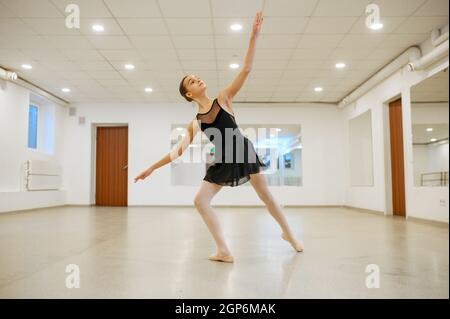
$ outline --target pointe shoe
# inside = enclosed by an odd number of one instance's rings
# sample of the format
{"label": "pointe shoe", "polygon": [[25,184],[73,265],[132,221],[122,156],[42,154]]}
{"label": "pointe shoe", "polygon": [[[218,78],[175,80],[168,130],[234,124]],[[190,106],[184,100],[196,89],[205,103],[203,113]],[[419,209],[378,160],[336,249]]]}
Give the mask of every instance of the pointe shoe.
{"label": "pointe shoe", "polygon": [[297,241],[295,239],[291,240],[284,234],[286,233],[282,233],[281,238],[289,242],[294,249],[298,252],[303,252],[303,246]]}
{"label": "pointe shoe", "polygon": [[223,256],[216,254],[212,254],[214,255],[210,255],[208,259],[214,261],[225,262],[229,263],[233,263],[234,261],[234,259],[232,255]]}

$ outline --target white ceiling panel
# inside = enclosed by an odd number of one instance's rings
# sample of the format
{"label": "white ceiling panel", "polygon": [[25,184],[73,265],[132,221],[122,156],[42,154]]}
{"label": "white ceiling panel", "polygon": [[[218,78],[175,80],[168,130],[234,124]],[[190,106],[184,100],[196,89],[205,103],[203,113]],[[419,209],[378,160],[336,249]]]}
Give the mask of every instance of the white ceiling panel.
{"label": "white ceiling panel", "polygon": [[419,8],[415,11],[413,15],[416,16],[447,16],[448,18],[449,8],[449,2],[446,0],[428,0]]}
{"label": "white ceiling panel", "polygon": [[347,17],[358,17],[364,14],[367,4],[372,2],[369,0],[338,0],[340,1],[332,0],[320,0],[317,6],[314,11],[313,16],[318,17],[338,17],[342,16]]}
{"label": "white ceiling panel", "polygon": [[303,34],[297,47],[298,48],[333,48],[337,46],[342,40],[345,36],[341,34],[313,34],[315,35],[309,34]]}
{"label": "white ceiling panel", "polygon": [[37,34],[42,35],[80,35],[80,30],[75,28],[67,28],[65,22],[65,18],[50,18],[46,19],[40,18],[23,18],[22,21],[31,29]]}
{"label": "white ceiling panel", "polygon": [[134,18],[151,17],[155,18],[161,17],[160,9],[157,1],[155,0],[104,0],[104,2],[112,13],[116,18]]}
{"label": "white ceiling panel", "polygon": [[51,1],[47,0],[0,0],[0,3],[12,12],[18,17],[33,18],[51,18],[64,17],[63,13],[56,8]]}
{"label": "white ceiling panel", "polygon": [[160,18],[121,18],[117,20],[124,31],[128,35],[168,35],[168,31],[164,19]]}
{"label": "white ceiling panel", "polygon": [[59,35],[44,35],[40,37],[47,42],[47,47],[52,47],[56,49],[93,49],[92,44],[88,40],[88,39],[82,36],[78,35],[65,36]]}
{"label": "white ceiling panel", "polygon": [[91,49],[62,49],[61,52],[68,58],[72,60],[79,61],[99,61],[104,60],[104,59],[101,54],[97,50]]}
{"label": "white ceiling panel", "polygon": [[[240,0],[229,0],[225,1],[219,0],[211,0],[212,6],[212,11],[213,17],[228,17],[238,18],[253,17],[258,9],[261,10],[263,7],[263,0],[248,0],[244,1]],[[173,2],[174,0],[170,0]]]}
{"label": "white ceiling panel", "polygon": [[44,49],[22,49],[21,51],[24,56],[28,58],[29,61],[44,61],[48,62],[55,61],[66,61],[71,60],[60,50],[56,50],[48,48]]}
{"label": "white ceiling panel", "polygon": [[370,36],[373,34],[388,34],[396,32],[397,28],[407,19],[404,17],[388,17],[382,16],[380,20],[384,27],[380,30],[374,30],[367,28],[366,23],[366,17],[364,16],[360,17],[352,27],[350,31],[351,34],[364,34]]}
{"label": "white ceiling panel", "polygon": [[[281,48],[285,49],[290,48],[296,48],[299,41],[301,37],[301,35],[295,35],[291,34],[287,35],[276,35],[270,34],[272,35],[266,35],[257,40],[258,42],[257,44],[259,48],[266,49],[270,49]],[[248,41],[247,37],[245,40],[248,42]]]}
{"label": "white ceiling panel", "polygon": [[[183,101],[178,92],[179,81],[186,74],[197,74],[206,81],[209,94],[215,94],[236,77],[239,69],[230,70],[229,63],[237,63],[242,66],[246,57],[254,15],[259,10],[264,10],[264,22],[256,47],[251,73],[235,101],[337,101],[410,46],[420,44],[429,38],[431,30],[448,24],[448,2],[439,0],[372,0],[379,5],[383,29],[375,31],[366,27],[365,6],[373,1],[366,0],[191,0],[0,0],[0,66],[18,71],[19,75],[70,101],[122,101],[126,102]],[[81,29],[67,29],[65,25],[65,8],[70,2],[80,6]],[[104,25],[104,32],[93,32],[93,23]],[[244,28],[240,31],[232,31],[229,26],[239,22]],[[71,93],[61,94],[62,85],[73,86]],[[133,63],[137,67],[133,70],[124,70],[123,63]],[[315,85],[321,85],[325,90],[319,94],[312,92]],[[346,68],[337,70],[334,65],[338,62],[346,63]],[[142,91],[145,86],[152,86],[155,90],[149,94]],[[31,71],[20,68],[25,63],[33,65]]]}
{"label": "white ceiling panel", "polygon": [[172,49],[173,45],[171,40],[169,36],[149,35],[136,35],[134,36],[129,36],[129,38],[134,47],[134,48],[141,49]]}
{"label": "white ceiling panel", "polygon": [[104,4],[104,0],[51,0],[55,6],[59,9],[60,12],[65,13],[66,7],[70,4],[74,4],[78,5],[80,9],[80,13],[82,18],[108,18],[112,17],[110,11]]}
{"label": "white ceiling panel", "polygon": [[35,30],[25,23],[20,19],[14,18],[0,18],[0,36],[15,35],[36,35],[37,33]]}
{"label": "white ceiling panel", "polygon": [[381,0],[375,0],[370,2],[377,4],[380,8],[380,14],[383,19],[386,17],[403,17],[412,15],[415,11],[419,9],[427,0],[409,0],[403,1]]}
{"label": "white ceiling panel", "polygon": [[141,57],[139,53],[132,49],[127,49],[129,50],[124,49],[126,50],[99,50],[99,52],[103,57],[109,61],[123,61],[127,60],[134,61],[141,59]]}
{"label": "white ceiling panel", "polygon": [[94,47],[99,50],[112,50],[127,49],[131,49],[132,45],[128,37],[124,36],[116,35],[107,36],[109,35],[92,35],[86,37]]}
{"label": "white ceiling panel", "polygon": [[108,35],[124,35],[121,26],[117,23],[115,19],[109,18],[87,18],[85,19],[81,19],[80,26],[80,32],[85,35],[99,35],[99,33],[93,30],[92,27],[94,25],[101,25],[104,27],[104,31],[101,34],[101,36]]}
{"label": "white ceiling panel", "polygon": [[16,17],[18,16],[14,13],[7,7],[0,2],[0,18],[11,18]]}
{"label": "white ceiling panel", "polygon": [[213,33],[212,23],[212,19],[208,18],[190,18],[184,19],[180,18],[174,19],[176,18],[170,18],[166,20],[167,24],[171,34],[176,36],[183,35],[212,35]]}
{"label": "white ceiling panel", "polygon": [[320,0],[306,0],[302,1],[282,0],[265,0],[264,12],[265,16],[270,17],[284,17],[288,16],[301,17],[309,17],[311,16],[319,1]]}
{"label": "white ceiling panel", "polygon": [[175,48],[180,49],[184,49],[188,48],[192,49],[196,48],[203,49],[212,49],[214,45],[214,40],[213,36],[203,35],[195,35],[191,36],[174,36],[172,37],[174,44]]}
{"label": "white ceiling panel", "polygon": [[395,31],[397,33],[409,34],[412,33],[430,34],[430,33],[437,25],[444,26],[449,23],[448,16],[442,16],[440,17],[410,17],[405,20]]}
{"label": "white ceiling panel", "polygon": [[204,17],[210,17],[210,0],[192,0],[188,1],[168,0],[158,2],[164,17],[170,18],[197,17],[199,18]]}
{"label": "white ceiling panel", "polygon": [[358,19],[357,17],[313,17],[309,19],[308,24],[303,33],[310,34],[341,34],[349,32],[353,25]]}

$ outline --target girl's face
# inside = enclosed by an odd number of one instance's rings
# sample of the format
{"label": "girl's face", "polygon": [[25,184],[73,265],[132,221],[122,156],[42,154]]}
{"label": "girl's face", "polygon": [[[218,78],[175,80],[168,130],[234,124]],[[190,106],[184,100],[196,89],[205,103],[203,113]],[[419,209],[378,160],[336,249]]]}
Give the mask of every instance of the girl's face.
{"label": "girl's face", "polygon": [[184,83],[187,93],[185,94],[190,98],[194,98],[202,95],[206,89],[206,85],[198,76],[194,75],[189,75],[189,76],[185,78]]}

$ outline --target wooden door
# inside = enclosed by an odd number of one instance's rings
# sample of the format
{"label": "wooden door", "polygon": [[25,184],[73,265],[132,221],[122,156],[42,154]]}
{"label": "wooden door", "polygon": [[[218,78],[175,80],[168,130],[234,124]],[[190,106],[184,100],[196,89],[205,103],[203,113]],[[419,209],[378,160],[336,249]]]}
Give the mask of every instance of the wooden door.
{"label": "wooden door", "polygon": [[403,138],[402,115],[402,103],[400,98],[399,100],[394,101],[389,104],[389,113],[390,135],[391,165],[393,213],[393,215],[400,216],[406,216],[405,201],[405,190],[404,167]]}
{"label": "wooden door", "polygon": [[96,154],[96,193],[95,200],[97,206],[127,206],[128,167],[128,127],[97,127]]}

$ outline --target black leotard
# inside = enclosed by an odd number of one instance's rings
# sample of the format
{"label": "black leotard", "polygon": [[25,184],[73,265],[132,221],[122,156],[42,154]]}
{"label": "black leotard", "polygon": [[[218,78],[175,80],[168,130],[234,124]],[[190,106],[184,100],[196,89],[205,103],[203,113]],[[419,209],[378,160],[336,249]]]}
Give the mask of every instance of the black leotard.
{"label": "black leotard", "polygon": [[209,111],[205,113],[197,113],[196,117],[200,124],[201,129],[215,146],[215,158],[213,164],[208,167],[204,180],[224,186],[238,186],[250,180],[250,174],[260,173],[261,169],[268,167],[260,159],[256,152],[252,142],[240,132],[233,115],[223,109],[215,98]]}

